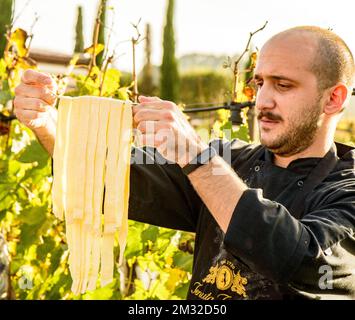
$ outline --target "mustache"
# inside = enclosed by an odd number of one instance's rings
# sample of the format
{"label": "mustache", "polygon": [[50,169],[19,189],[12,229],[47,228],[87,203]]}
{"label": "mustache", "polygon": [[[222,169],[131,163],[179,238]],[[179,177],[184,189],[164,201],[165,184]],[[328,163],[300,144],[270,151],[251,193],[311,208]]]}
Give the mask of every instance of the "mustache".
{"label": "mustache", "polygon": [[264,112],[262,111],[258,114],[257,119],[260,120],[263,118],[267,118],[268,120],[275,121],[282,121],[283,119],[282,120],[281,116],[274,114],[270,112]]}

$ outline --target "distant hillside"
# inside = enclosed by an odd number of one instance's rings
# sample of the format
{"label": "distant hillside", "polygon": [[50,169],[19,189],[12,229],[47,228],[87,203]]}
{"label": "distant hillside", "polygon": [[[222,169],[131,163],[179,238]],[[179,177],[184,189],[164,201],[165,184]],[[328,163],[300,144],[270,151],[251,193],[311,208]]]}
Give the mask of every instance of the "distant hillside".
{"label": "distant hillside", "polygon": [[[197,71],[204,70],[213,70],[219,72],[231,72],[227,71],[223,68],[223,64],[227,59],[227,55],[222,55],[218,56],[210,54],[191,53],[186,55],[181,56],[178,60],[179,70],[180,73],[184,73]],[[159,85],[160,71],[160,67],[155,65],[153,67],[153,77],[155,85]],[[129,77],[129,73],[125,72],[123,78],[127,81]],[[230,58],[234,59],[238,56],[236,55]],[[139,77],[141,77],[141,73],[139,73]]]}
{"label": "distant hillside", "polygon": [[[193,54],[182,55],[179,59],[179,68],[180,72],[185,72],[198,69],[207,69],[219,71],[223,71],[223,64],[227,59],[227,55],[222,55],[218,56],[210,54],[191,53]],[[233,55],[232,59],[234,60],[237,57]]]}

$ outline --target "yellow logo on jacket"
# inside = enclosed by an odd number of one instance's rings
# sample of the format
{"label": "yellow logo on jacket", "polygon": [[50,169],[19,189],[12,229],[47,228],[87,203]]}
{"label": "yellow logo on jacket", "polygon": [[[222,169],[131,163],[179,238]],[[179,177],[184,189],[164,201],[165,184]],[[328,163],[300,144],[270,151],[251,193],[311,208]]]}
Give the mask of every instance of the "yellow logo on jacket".
{"label": "yellow logo on jacket", "polygon": [[222,260],[220,264],[218,263],[214,266],[209,269],[209,273],[206,277],[202,279],[202,283],[198,282],[194,283],[194,290],[191,290],[192,293],[199,297],[203,299],[209,300],[218,299],[229,299],[233,297],[226,293],[221,293],[216,296],[218,297],[213,297],[211,292],[207,293],[202,292],[200,288],[202,288],[204,283],[207,284],[215,284],[220,291],[224,291],[228,290],[241,296],[247,298],[245,286],[248,282],[247,278],[241,276],[240,271],[235,272],[235,267],[233,263],[227,260]]}

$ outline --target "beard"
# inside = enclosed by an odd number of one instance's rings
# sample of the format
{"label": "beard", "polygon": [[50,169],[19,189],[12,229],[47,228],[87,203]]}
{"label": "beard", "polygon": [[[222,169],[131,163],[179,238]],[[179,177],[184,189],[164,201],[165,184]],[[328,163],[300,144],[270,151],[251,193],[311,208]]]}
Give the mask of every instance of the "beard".
{"label": "beard", "polygon": [[[313,143],[319,128],[318,124],[322,111],[319,99],[311,108],[307,107],[302,110],[294,117],[289,119],[290,126],[287,129],[287,131],[282,133],[271,141],[265,141],[262,137],[261,132],[259,129],[260,143],[263,145],[273,153],[283,157],[288,157],[301,152],[308,148]],[[271,120],[282,120],[280,117],[268,112],[258,114],[258,119],[265,117]]]}

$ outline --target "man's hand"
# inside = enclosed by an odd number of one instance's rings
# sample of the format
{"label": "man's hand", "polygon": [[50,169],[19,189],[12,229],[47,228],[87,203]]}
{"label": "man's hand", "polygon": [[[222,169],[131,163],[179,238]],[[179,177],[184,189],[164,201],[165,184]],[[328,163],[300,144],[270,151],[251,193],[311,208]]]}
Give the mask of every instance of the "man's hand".
{"label": "man's hand", "polygon": [[164,101],[156,97],[145,97],[141,96],[139,99],[140,104],[133,107],[134,124],[138,131],[138,139],[141,144],[153,146],[168,160],[176,163],[183,167],[189,162],[200,152],[208,147],[201,139],[189,123],[180,109],[173,103],[168,101]]}
{"label": "man's hand", "polygon": [[55,82],[49,75],[31,70],[26,70],[21,79],[21,84],[15,88],[14,111],[17,119],[34,131],[51,125],[50,121],[56,118],[56,111],[53,107],[56,100],[56,91],[57,87]]}
{"label": "man's hand", "polygon": [[31,70],[26,70],[22,77],[20,85],[15,88],[14,111],[17,119],[32,130],[33,130],[41,143],[50,154],[53,154],[56,129],[57,115],[57,111],[54,106],[56,99],[57,86],[54,80],[49,75]]}

